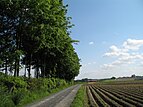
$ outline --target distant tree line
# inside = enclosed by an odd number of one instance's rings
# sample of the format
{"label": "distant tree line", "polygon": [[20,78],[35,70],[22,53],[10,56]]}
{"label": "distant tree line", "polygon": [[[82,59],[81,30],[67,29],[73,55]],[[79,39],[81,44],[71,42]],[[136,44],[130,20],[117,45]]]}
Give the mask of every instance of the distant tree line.
{"label": "distant tree line", "polygon": [[0,0],[0,71],[6,74],[12,73],[15,77],[20,75],[20,69],[25,68],[25,77],[28,72],[28,77],[31,78],[31,69],[34,69],[34,73],[36,78],[42,77],[46,77],[51,78],[51,77],[64,79],[69,80],[74,79],[79,73],[80,65],[78,56],[74,49],[73,44],[79,41],[73,40],[69,37],[70,33],[69,29],[73,26],[70,22],[71,18],[66,16],[67,10],[67,6],[64,5],[62,0]]}

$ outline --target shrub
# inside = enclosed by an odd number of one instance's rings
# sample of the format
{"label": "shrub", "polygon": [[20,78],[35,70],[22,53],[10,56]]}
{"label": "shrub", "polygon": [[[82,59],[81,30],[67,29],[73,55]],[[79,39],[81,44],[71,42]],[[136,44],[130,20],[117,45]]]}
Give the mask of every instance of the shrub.
{"label": "shrub", "polygon": [[26,89],[27,88],[27,84],[22,77],[18,77],[8,76],[4,76],[4,77],[0,79],[0,83],[3,83],[0,85],[3,85],[7,87],[9,92],[11,92],[20,88],[22,88]]}
{"label": "shrub", "polygon": [[47,95],[52,92],[54,92],[57,90],[55,89],[61,88],[67,86],[68,83],[64,80],[63,80],[56,78],[41,78],[37,79],[35,78],[27,79],[29,78],[18,77],[8,76],[2,73],[0,73],[0,103],[0,107],[8,107],[23,106],[23,105],[31,102],[37,99],[41,98]]}
{"label": "shrub", "polygon": [[12,100],[11,99],[11,94],[8,93],[7,88],[7,87],[0,85],[0,107],[14,107],[14,104]]}
{"label": "shrub", "polygon": [[19,104],[26,95],[28,92],[28,90],[27,90],[23,88],[23,89],[14,90],[14,92],[12,94],[11,98],[14,104],[17,105]]}

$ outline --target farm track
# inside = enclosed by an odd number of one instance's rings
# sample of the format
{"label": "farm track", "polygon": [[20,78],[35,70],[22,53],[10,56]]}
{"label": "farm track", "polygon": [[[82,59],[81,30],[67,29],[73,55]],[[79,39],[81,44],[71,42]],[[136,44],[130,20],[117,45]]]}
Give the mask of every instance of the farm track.
{"label": "farm track", "polygon": [[75,97],[78,90],[81,86],[81,84],[77,84],[77,85],[72,86],[65,89],[59,92],[45,98],[41,100],[25,106],[26,107],[70,107],[71,104],[74,99],[74,97]]}
{"label": "farm track", "polygon": [[[86,91],[88,96],[89,102],[90,107],[143,107],[143,100],[142,93],[139,93],[143,91],[142,90],[142,88],[138,90],[140,90],[142,91],[136,92],[135,90],[132,91],[129,89],[127,89],[131,91],[129,93],[127,90],[121,90],[121,88],[118,89],[117,87],[113,85],[113,86],[94,84],[88,84],[86,87]],[[133,94],[136,93],[138,94]]]}

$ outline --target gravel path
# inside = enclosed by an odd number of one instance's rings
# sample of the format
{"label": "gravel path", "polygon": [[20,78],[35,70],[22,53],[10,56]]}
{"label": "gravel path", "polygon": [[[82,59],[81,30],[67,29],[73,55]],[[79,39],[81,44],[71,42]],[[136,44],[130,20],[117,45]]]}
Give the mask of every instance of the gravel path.
{"label": "gravel path", "polygon": [[70,107],[71,104],[74,99],[74,97],[75,97],[77,92],[81,85],[76,85],[72,86],[61,91],[42,100],[39,102],[26,106],[27,107]]}

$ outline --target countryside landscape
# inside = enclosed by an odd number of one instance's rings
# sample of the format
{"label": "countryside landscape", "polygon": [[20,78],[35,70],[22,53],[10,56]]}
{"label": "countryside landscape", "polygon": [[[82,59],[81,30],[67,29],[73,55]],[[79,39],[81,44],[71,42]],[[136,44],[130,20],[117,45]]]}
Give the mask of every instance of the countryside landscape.
{"label": "countryside landscape", "polygon": [[0,0],[0,107],[143,107],[143,13],[143,0],[90,0],[92,1],[82,0]]}
{"label": "countryside landscape", "polygon": [[143,81],[114,81],[110,82],[98,82],[93,84],[89,84],[85,86],[87,93],[89,103],[89,106],[96,107],[128,107],[143,107]]}

